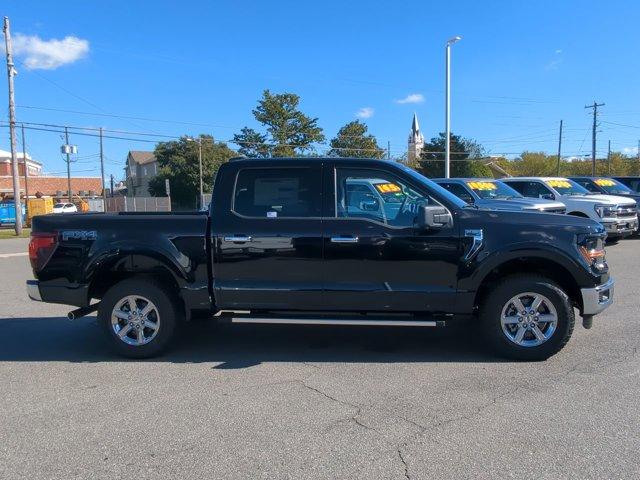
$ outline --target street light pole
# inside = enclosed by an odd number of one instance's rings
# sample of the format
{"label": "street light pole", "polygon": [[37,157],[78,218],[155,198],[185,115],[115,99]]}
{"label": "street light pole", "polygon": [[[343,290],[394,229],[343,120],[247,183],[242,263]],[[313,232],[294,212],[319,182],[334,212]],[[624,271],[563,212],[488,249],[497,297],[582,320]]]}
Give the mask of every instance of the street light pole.
{"label": "street light pole", "polygon": [[451,46],[463,38],[460,36],[455,36],[447,41],[445,51],[446,55],[445,60],[445,68],[446,70],[445,75],[446,79],[445,84],[445,94],[446,98],[445,103],[445,178],[450,178],[450,102],[450,54]]}
{"label": "street light pole", "polygon": [[204,204],[203,191],[203,181],[202,158],[202,137],[199,137],[198,141],[199,147],[199,184],[200,202],[200,206],[199,204],[200,209],[202,209]]}

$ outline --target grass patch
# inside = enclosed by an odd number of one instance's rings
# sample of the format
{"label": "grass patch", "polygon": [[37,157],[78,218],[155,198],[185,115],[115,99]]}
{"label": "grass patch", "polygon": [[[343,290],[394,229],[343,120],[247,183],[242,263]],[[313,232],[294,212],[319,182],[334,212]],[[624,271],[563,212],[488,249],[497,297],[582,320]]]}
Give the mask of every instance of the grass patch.
{"label": "grass patch", "polygon": [[[17,238],[18,238],[15,233],[15,230],[12,228],[3,228],[1,229],[0,230],[0,240],[4,239]],[[21,234],[19,238],[28,238],[30,234],[31,230],[30,228],[23,228],[22,234]]]}

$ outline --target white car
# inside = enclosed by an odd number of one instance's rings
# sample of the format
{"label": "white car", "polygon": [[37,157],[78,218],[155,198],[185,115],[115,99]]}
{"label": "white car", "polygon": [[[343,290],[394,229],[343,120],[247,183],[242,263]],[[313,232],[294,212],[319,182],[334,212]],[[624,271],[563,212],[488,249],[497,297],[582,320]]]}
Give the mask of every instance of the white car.
{"label": "white car", "polygon": [[605,228],[609,238],[623,237],[632,234],[638,227],[637,205],[635,201],[625,197],[592,193],[580,185],[570,179],[558,177],[516,177],[500,179],[526,197],[551,199],[560,201],[567,206],[567,214],[591,218],[601,223]]}
{"label": "white car", "polygon": [[74,204],[70,203],[58,203],[54,205],[53,209],[53,213],[75,213],[79,210],[77,208]]}

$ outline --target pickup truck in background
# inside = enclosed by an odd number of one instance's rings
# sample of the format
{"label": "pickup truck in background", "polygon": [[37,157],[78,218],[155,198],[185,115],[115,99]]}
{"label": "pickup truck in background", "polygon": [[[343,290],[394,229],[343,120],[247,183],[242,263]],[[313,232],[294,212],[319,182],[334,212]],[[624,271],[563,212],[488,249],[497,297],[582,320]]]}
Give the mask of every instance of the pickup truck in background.
{"label": "pickup truck in background", "polygon": [[622,183],[615,179],[606,177],[570,177],[570,179],[574,181],[586,189],[593,194],[602,194],[619,196],[636,201],[636,205],[640,200],[640,193],[634,191]]}
{"label": "pickup truck in background", "polygon": [[98,311],[98,320],[111,345],[122,355],[137,358],[156,356],[166,348],[181,322],[200,317],[236,323],[435,327],[459,321],[487,340],[498,354],[515,359],[543,360],[559,351],[568,342],[574,327],[574,307],[580,312],[585,327],[590,328],[594,316],[612,304],[614,285],[604,256],[605,228],[588,218],[489,210],[472,206],[408,167],[389,161],[358,159],[317,158],[275,159],[236,159],[222,165],[217,173],[210,210],[203,213],[144,213],[45,215],[34,218],[29,253],[35,279],[27,282],[28,295],[34,300],[73,305],[72,319]]}
{"label": "pickup truck in background", "polygon": [[640,176],[620,176],[616,177],[611,177],[618,181],[626,186],[632,190],[632,191],[640,193]]}
{"label": "pickup truck in background", "polygon": [[497,180],[481,178],[450,178],[448,179],[432,179],[438,184],[466,202],[480,207],[498,210],[523,211],[565,214],[567,209],[564,204],[555,200],[527,198],[509,186]]}
{"label": "pickup truck in background", "polygon": [[637,205],[633,199],[618,196],[599,194],[593,194],[583,187],[570,179],[557,177],[512,177],[501,180],[526,197],[552,199],[562,201],[566,206],[568,215],[589,218],[599,222],[604,226],[609,238],[615,240],[632,234],[638,227]]}

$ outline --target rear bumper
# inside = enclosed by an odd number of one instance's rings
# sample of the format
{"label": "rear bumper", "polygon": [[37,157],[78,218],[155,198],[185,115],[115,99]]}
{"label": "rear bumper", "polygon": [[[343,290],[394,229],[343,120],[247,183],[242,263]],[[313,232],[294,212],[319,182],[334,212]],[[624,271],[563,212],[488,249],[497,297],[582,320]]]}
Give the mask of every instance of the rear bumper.
{"label": "rear bumper", "polygon": [[31,300],[38,301],[42,301],[42,299],[39,288],[39,282],[36,280],[27,280],[26,285],[28,295]]}
{"label": "rear bumper", "polygon": [[26,286],[28,295],[30,299],[37,301],[83,307],[88,306],[89,302],[88,293],[88,285],[73,285],[69,284],[61,285],[51,284],[37,280],[27,280]]}
{"label": "rear bumper", "polygon": [[607,308],[613,303],[614,287],[614,281],[611,277],[606,283],[590,288],[582,288],[581,291],[583,308],[582,311],[582,315],[595,315],[601,312]]}

